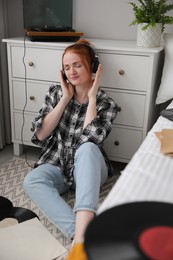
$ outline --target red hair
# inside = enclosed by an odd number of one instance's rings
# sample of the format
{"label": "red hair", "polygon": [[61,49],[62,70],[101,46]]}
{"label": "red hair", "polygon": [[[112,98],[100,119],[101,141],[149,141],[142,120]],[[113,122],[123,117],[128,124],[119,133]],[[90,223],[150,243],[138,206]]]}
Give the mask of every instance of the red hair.
{"label": "red hair", "polygon": [[95,55],[93,49],[92,51],[91,43],[88,41],[84,39],[80,39],[73,44],[69,46],[65,49],[63,54],[62,57],[62,68],[63,66],[63,59],[65,54],[69,52],[72,52],[77,54],[80,58],[84,66],[89,73],[92,73],[92,65],[94,61]]}

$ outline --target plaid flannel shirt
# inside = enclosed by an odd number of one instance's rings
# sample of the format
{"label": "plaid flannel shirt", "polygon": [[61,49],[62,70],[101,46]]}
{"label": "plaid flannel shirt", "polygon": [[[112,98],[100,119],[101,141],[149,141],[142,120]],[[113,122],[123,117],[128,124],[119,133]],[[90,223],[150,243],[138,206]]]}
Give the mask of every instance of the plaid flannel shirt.
{"label": "plaid flannel shirt", "polygon": [[[116,105],[112,99],[107,96],[103,90],[99,89],[97,96],[96,106],[97,112],[97,117],[93,120],[83,129],[83,126],[86,114],[88,104],[81,104],[76,101],[73,97],[66,107],[61,117],[60,121],[54,130],[49,137],[42,141],[38,140],[35,133],[31,140],[33,143],[42,147],[42,152],[40,157],[36,165],[37,166],[44,163],[49,163],[55,165],[61,169],[65,177],[65,181],[70,185],[73,181],[73,174],[74,156],[77,149],[84,143],[89,142],[93,142],[99,147],[105,158],[106,162],[110,166],[108,158],[103,148],[103,143],[106,138],[110,132],[112,128],[112,122],[115,118],[117,113],[116,109]],[[55,107],[60,100],[62,96],[62,90],[60,85],[54,85],[56,84],[50,86],[49,91],[47,92],[43,106],[40,110],[37,117],[32,122],[35,129],[35,132],[41,127],[43,118]]]}

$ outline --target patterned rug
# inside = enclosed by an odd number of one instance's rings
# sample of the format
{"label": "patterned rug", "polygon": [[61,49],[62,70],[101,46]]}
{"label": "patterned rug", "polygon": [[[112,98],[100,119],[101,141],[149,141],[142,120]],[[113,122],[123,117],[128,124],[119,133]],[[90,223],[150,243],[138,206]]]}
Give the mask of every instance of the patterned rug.
{"label": "patterned rug", "polygon": [[[25,160],[19,157],[14,156],[8,163],[2,164],[0,166],[0,195],[8,198],[12,202],[14,207],[23,207],[31,210],[37,214],[41,222],[52,235],[68,250],[71,244],[69,240],[65,238],[63,234],[51,223],[49,221],[42,213],[38,208],[26,195],[22,186],[23,181],[26,174],[32,169],[29,165],[33,166],[33,162],[29,160],[28,165]],[[101,204],[109,192],[119,176],[119,170],[117,174],[110,178],[108,180],[101,190],[100,198],[99,203]],[[73,207],[74,201],[74,192],[70,190],[65,194],[63,196],[67,203]],[[63,259],[65,258],[60,258]]]}

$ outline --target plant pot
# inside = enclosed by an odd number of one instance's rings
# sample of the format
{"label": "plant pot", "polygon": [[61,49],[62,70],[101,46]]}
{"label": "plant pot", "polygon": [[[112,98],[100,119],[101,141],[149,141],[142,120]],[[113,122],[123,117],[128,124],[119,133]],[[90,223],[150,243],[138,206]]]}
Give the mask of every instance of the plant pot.
{"label": "plant pot", "polygon": [[141,23],[143,24],[138,24],[137,31],[137,46],[146,47],[159,47],[161,42],[162,29],[162,25],[161,23],[157,23],[154,27],[150,26],[145,30],[142,30],[142,28],[146,25],[148,24],[144,23]]}

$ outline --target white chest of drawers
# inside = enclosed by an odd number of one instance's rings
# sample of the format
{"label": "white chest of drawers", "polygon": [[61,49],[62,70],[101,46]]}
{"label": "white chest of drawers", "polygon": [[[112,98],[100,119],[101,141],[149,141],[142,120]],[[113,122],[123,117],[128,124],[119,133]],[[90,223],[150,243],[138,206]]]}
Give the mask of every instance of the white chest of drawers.
{"label": "white chest of drawers", "polygon": [[[117,41],[109,40],[89,39],[94,45],[104,69],[101,86],[115,101],[118,105],[119,111],[117,117],[114,122],[112,130],[105,143],[105,149],[111,160],[125,162],[129,161],[140,145],[153,124],[158,115],[155,100],[156,95],[160,82],[163,60],[163,47],[155,48],[137,48],[135,42],[129,41]],[[22,153],[22,145],[33,145],[30,140],[33,133],[31,121],[35,116],[42,105],[45,94],[49,86],[53,82],[59,82],[59,72],[61,68],[61,58],[64,48],[72,43],[38,42],[32,42],[27,39],[24,43],[24,38],[4,39],[3,41],[7,43],[9,79],[12,132],[12,138],[14,146],[14,154],[18,155]]]}

